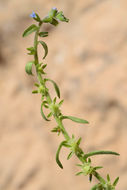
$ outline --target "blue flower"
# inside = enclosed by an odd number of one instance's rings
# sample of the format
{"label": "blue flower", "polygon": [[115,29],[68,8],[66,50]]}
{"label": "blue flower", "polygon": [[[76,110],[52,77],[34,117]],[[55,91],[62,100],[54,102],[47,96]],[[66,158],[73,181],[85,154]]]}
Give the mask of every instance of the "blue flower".
{"label": "blue flower", "polygon": [[53,7],[52,10],[56,10],[57,12],[57,8],[55,7]]}
{"label": "blue flower", "polygon": [[32,12],[32,14],[30,14],[30,17],[35,18],[36,16],[35,12]]}

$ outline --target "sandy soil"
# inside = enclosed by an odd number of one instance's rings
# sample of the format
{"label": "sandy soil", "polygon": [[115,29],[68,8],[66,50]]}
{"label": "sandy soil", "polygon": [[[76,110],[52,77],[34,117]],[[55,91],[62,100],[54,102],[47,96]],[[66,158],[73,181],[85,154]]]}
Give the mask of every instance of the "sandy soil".
{"label": "sandy soil", "polygon": [[[40,111],[40,96],[31,94],[36,78],[30,77],[25,73],[24,69],[26,62],[32,59],[26,53],[26,48],[30,46],[33,42],[33,34],[27,38],[22,38],[22,34],[26,27],[33,23],[29,15],[33,11],[37,11],[43,18],[52,7],[56,6],[59,10],[63,10],[65,14],[70,20],[69,24],[63,23],[56,27],[44,26],[44,29],[49,31],[49,37],[45,39],[49,47],[49,53],[45,63],[48,63],[47,73],[49,77],[56,81],[59,85],[61,90],[61,98],[65,99],[62,109],[63,113],[70,115],[78,116],[88,120],[90,122],[89,126],[85,126],[74,124],[70,121],[66,121],[65,125],[69,132],[69,134],[73,133],[77,137],[83,136],[81,145],[86,152],[100,149],[116,151],[120,153],[120,157],[108,156],[99,156],[93,159],[94,164],[99,164],[104,166],[100,173],[105,177],[109,172],[113,181],[115,177],[120,176],[120,180],[117,189],[122,190],[127,190],[127,126],[127,10],[127,0],[92,0],[86,1],[80,0],[76,1],[72,0],[53,0],[55,1],[33,0],[0,0],[0,101],[1,106],[0,113],[0,190],[58,190],[63,190],[67,189],[74,190],[89,190],[95,181],[90,185],[87,178],[83,176],[77,177],[74,175],[79,171],[76,165],[79,161],[75,157],[68,161],[66,159],[68,153],[65,149],[61,154],[61,159],[64,166],[63,171],[58,167],[55,161],[55,155],[57,148],[63,137],[58,137],[49,131],[56,125],[54,121],[47,123],[41,118]],[[55,94],[53,88],[49,86],[52,94]]]}

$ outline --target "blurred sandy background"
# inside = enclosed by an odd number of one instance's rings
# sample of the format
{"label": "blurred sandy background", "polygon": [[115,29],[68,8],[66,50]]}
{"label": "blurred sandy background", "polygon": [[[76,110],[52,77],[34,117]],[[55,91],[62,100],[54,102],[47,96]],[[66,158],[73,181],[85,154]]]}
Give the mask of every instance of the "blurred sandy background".
{"label": "blurred sandy background", "polygon": [[[26,48],[32,45],[33,35],[23,39],[22,36],[23,31],[33,22],[29,16],[32,11],[38,12],[43,18],[52,7],[56,7],[60,10],[64,11],[65,15],[70,19],[69,23],[62,23],[57,27],[44,26],[44,29],[49,31],[49,37],[44,39],[49,46],[49,53],[45,63],[48,63],[47,75],[59,84],[61,91],[61,95],[65,100],[62,109],[64,114],[82,117],[91,123],[87,126],[79,125],[67,120],[65,125],[70,134],[74,133],[78,139],[81,135],[83,139],[81,144],[85,152],[101,149],[118,151],[121,155],[120,157],[110,156],[98,156],[93,160],[95,164],[103,165],[104,169],[100,170],[101,174],[105,177],[107,173],[111,174],[111,180],[120,175],[120,181],[117,188],[119,190],[127,190],[127,89],[127,1],[125,0],[38,0],[0,0],[0,190],[66,190],[89,190],[96,180],[89,184],[87,177],[82,176],[78,177],[74,176],[80,169],[75,165],[80,162],[74,157],[68,161],[66,159],[68,153],[64,148],[61,154],[61,160],[64,166],[63,171],[58,167],[55,161],[55,155],[57,148],[63,137],[49,132],[55,125],[54,121],[47,123],[41,118],[40,111],[40,96],[30,94],[33,89],[33,84],[36,80],[26,74],[24,70],[25,65],[31,58],[26,53]],[[55,94],[53,89],[50,85],[51,93]]]}

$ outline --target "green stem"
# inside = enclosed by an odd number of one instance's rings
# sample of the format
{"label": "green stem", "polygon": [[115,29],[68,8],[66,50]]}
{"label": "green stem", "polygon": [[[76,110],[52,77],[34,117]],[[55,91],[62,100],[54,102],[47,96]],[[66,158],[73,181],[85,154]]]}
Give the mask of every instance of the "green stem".
{"label": "green stem", "polygon": [[44,84],[44,82],[42,78],[41,73],[40,74],[37,70],[37,74],[38,80],[43,86]]}
{"label": "green stem", "polygon": [[[35,66],[39,64],[38,53],[37,49],[38,45],[38,36],[40,28],[42,24],[43,23],[40,23],[38,29],[35,34],[34,40],[34,44],[35,54],[34,53]],[[67,141],[71,139],[69,135],[64,127],[64,126],[60,118],[56,116],[53,117],[55,118],[56,122],[61,129],[63,135],[66,140]],[[94,170],[93,174],[100,182],[104,184],[106,183],[104,179],[95,171]],[[41,73],[36,70],[38,78],[38,81],[43,85],[46,87],[43,79]],[[79,155],[76,151],[75,154],[79,159],[82,163],[87,162],[84,157],[84,156],[80,154]],[[49,93],[47,91],[46,98],[46,99],[49,105],[52,103],[52,100]],[[79,146],[80,151],[82,151],[83,152],[81,148]]]}
{"label": "green stem", "polygon": [[92,174],[103,184],[107,183],[106,182],[99,174],[98,172],[94,171]]}
{"label": "green stem", "polygon": [[[37,46],[38,48],[38,36],[41,25],[42,27],[43,22],[41,22],[40,24],[39,22],[39,26],[38,29],[35,34],[34,40],[34,44],[35,54],[34,55],[35,65],[38,65],[39,64],[38,53]],[[43,79],[41,73],[36,70],[38,78],[38,80],[41,84],[45,86],[45,84]],[[50,105],[52,101],[52,100],[48,92],[46,97],[47,99],[47,101]]]}
{"label": "green stem", "polygon": [[[80,154],[76,152],[75,151],[75,155],[79,158],[79,160],[83,163],[87,162],[85,158],[84,160],[84,157]],[[81,148],[79,146],[80,151],[82,151],[83,152]]]}
{"label": "green stem", "polygon": [[38,45],[38,35],[40,28],[41,27],[39,27],[35,34],[34,43],[35,54],[34,55],[35,65],[37,65],[39,60],[38,59],[37,47]]}
{"label": "green stem", "polygon": [[46,98],[49,105],[52,103],[52,100],[49,93],[47,91],[47,95]]}
{"label": "green stem", "polygon": [[63,125],[63,124],[60,118],[58,117],[54,117],[57,123],[62,130],[62,133],[67,141],[70,140],[70,137],[67,132]]}

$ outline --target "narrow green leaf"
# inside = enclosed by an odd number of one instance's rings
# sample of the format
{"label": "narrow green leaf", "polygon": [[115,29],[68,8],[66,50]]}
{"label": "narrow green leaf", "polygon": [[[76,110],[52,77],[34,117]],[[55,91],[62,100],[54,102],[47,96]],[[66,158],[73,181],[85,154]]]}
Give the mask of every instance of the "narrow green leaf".
{"label": "narrow green leaf", "polygon": [[49,106],[45,104],[44,105],[45,108],[49,108]]}
{"label": "narrow green leaf", "polygon": [[118,157],[119,154],[115,152],[109,151],[93,151],[95,152],[91,152],[87,154],[85,154],[84,158],[87,158],[95,155],[108,154],[117,155]]}
{"label": "narrow green leaf", "polygon": [[91,183],[92,179],[92,174],[89,174],[89,180]]}
{"label": "narrow green leaf", "polygon": [[58,126],[56,127],[55,127],[50,131],[53,132],[58,132]]}
{"label": "narrow green leaf", "polygon": [[63,116],[62,119],[69,119],[75,122],[79,123],[83,123],[88,124],[89,122],[83,119],[77,118],[78,117],[68,116]]}
{"label": "narrow green leaf", "polygon": [[34,55],[36,53],[32,51],[29,53],[26,54],[30,55]]}
{"label": "narrow green leaf", "polygon": [[53,130],[50,131],[52,132],[58,132],[57,129],[53,129]]}
{"label": "narrow green leaf", "polygon": [[47,65],[48,64],[44,64],[42,67],[43,70]]}
{"label": "narrow green leaf", "polygon": [[44,102],[43,100],[43,104],[47,104],[49,103],[45,100]]}
{"label": "narrow green leaf", "polygon": [[60,98],[60,91],[58,86],[53,80],[49,79],[45,79],[45,81],[49,81],[52,82],[52,83],[54,86],[57,96]]}
{"label": "narrow green leaf", "polygon": [[25,30],[23,34],[23,37],[25,37],[34,32],[37,31],[38,27],[34,24],[33,24]]}
{"label": "narrow green leaf", "polygon": [[41,22],[41,20],[38,14],[36,13],[35,12],[36,17],[32,18],[35,20],[39,22]]}
{"label": "narrow green leaf", "polygon": [[44,120],[49,121],[51,120],[47,119],[45,115],[44,116],[43,107],[44,106],[42,102],[41,107],[41,114]]}
{"label": "narrow green leaf", "polygon": [[80,175],[83,174],[83,172],[79,172],[75,175],[78,176]]}
{"label": "narrow green leaf", "polygon": [[37,87],[39,87],[39,84],[37,83],[33,84]]}
{"label": "narrow green leaf", "polygon": [[32,93],[34,94],[38,93],[38,90],[33,90]]}
{"label": "narrow green leaf", "polygon": [[48,32],[40,32],[39,35],[41,37],[47,37],[48,36]]}
{"label": "narrow green leaf", "polygon": [[45,51],[45,53],[43,59],[45,59],[45,57],[46,57],[48,53],[48,49],[47,44],[43,41],[39,41],[39,42],[43,47]]}
{"label": "narrow green leaf", "polygon": [[51,117],[52,116],[52,112],[50,112],[47,116],[47,118]]}
{"label": "narrow green leaf", "polygon": [[113,183],[113,186],[116,186],[119,180],[119,177],[117,177]]}
{"label": "narrow green leaf", "polygon": [[64,100],[62,100],[59,102],[59,106],[61,106],[63,104]]}
{"label": "narrow green leaf", "polygon": [[89,157],[88,159],[88,163],[91,163],[91,159]]}
{"label": "narrow green leaf", "polygon": [[67,157],[67,161],[68,160],[72,157],[74,153],[72,152],[71,151]]}
{"label": "narrow green leaf", "polygon": [[110,182],[110,177],[108,173],[107,176],[107,181]]}
{"label": "narrow green leaf", "polygon": [[26,49],[29,51],[33,51],[34,49],[34,47],[30,47]]}
{"label": "narrow green leaf", "polygon": [[35,50],[34,47],[30,47],[26,49],[29,51],[28,55],[34,55],[35,54]]}
{"label": "narrow green leaf", "polygon": [[78,147],[79,146],[81,142],[82,138],[80,137],[77,142]]}
{"label": "narrow green leaf", "polygon": [[54,105],[56,102],[56,96],[53,100]]}
{"label": "narrow green leaf", "polygon": [[100,166],[96,166],[95,168],[94,166],[94,170],[102,169],[104,167]]}
{"label": "narrow green leaf", "polygon": [[33,75],[32,72],[32,66],[34,63],[34,61],[31,61],[27,63],[25,67],[25,70],[28,75]]}
{"label": "narrow green leaf", "polygon": [[[68,148],[72,147],[66,143],[64,146]],[[61,128],[61,130],[62,130],[62,129]]]}
{"label": "narrow green leaf", "polygon": [[56,161],[60,168],[63,169],[63,166],[59,159],[60,149],[61,151],[62,146],[65,146],[63,145],[67,142],[66,141],[62,141],[60,144],[56,153]]}
{"label": "narrow green leaf", "polygon": [[52,132],[57,132],[57,129],[53,129],[53,130],[50,131]]}

